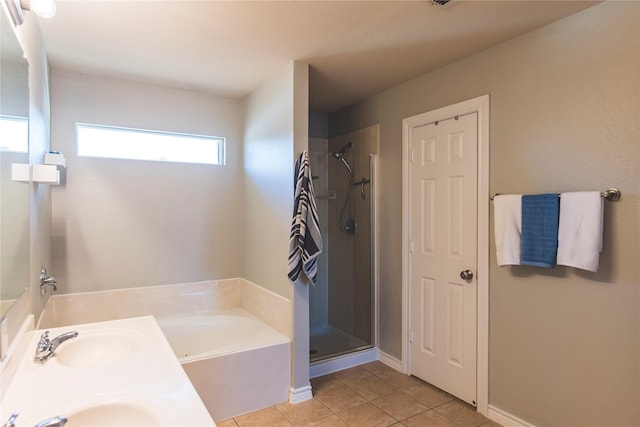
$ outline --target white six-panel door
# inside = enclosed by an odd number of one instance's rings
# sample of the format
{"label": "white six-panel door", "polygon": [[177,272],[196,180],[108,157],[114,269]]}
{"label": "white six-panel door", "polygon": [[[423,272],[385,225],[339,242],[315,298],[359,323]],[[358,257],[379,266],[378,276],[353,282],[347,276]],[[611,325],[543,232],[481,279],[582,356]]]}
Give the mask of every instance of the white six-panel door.
{"label": "white six-panel door", "polygon": [[476,405],[476,381],[477,291],[475,274],[477,267],[477,151],[478,133],[477,112],[413,128],[410,133],[409,162],[409,297],[410,304],[409,329],[409,372],[471,404]]}

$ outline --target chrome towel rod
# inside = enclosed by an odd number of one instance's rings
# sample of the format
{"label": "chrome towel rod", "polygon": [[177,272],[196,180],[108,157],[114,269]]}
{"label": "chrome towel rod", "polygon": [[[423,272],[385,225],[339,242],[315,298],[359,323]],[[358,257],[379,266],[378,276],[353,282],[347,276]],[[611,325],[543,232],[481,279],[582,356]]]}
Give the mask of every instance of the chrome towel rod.
{"label": "chrome towel rod", "polygon": [[[619,189],[615,188],[608,188],[610,189],[604,191],[600,193],[603,198],[608,201],[618,201],[621,197],[621,192]],[[495,195],[490,197],[491,200],[494,200],[495,196],[501,195],[503,193],[496,193]]]}

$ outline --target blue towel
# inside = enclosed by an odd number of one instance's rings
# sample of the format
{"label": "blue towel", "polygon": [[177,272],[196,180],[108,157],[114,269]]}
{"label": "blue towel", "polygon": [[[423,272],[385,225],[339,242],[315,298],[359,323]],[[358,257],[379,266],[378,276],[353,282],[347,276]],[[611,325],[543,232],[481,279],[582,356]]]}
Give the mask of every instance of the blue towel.
{"label": "blue towel", "polygon": [[557,254],[559,217],[559,194],[541,194],[539,195],[523,195],[522,200],[522,224],[521,247],[521,264],[550,268],[555,267]]}
{"label": "blue towel", "polygon": [[288,277],[293,283],[303,273],[311,283],[315,284],[317,276],[317,257],[322,252],[323,246],[319,225],[319,221],[312,183],[312,177],[310,169],[308,151],[303,151],[297,160],[295,166],[294,197],[294,208],[290,236],[290,243],[288,261]]}

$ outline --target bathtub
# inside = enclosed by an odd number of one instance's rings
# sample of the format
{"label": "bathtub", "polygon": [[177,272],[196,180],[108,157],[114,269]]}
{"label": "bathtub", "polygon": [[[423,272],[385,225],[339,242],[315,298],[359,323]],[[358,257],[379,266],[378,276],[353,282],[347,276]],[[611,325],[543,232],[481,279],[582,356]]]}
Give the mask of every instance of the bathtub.
{"label": "bathtub", "polygon": [[290,387],[291,369],[291,302],[242,278],[192,283],[51,296],[38,322],[38,328],[48,328],[147,315],[153,315],[215,422],[287,401]]}
{"label": "bathtub", "polygon": [[274,330],[242,308],[236,308],[209,315],[170,317],[156,319],[171,346],[201,398],[215,421],[219,421],[286,401],[290,384],[290,339]]}
{"label": "bathtub", "polygon": [[213,357],[290,342],[288,338],[273,329],[242,308],[235,308],[209,315],[156,318],[159,325],[181,363],[187,363]]}

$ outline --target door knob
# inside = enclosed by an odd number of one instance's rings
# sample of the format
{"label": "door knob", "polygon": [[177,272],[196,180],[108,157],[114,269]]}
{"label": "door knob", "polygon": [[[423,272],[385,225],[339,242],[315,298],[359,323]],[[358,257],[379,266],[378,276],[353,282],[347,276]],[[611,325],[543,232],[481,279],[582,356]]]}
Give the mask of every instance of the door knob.
{"label": "door knob", "polygon": [[461,271],[460,276],[462,280],[468,281],[472,280],[474,275],[472,271],[470,270],[463,270],[465,271]]}

